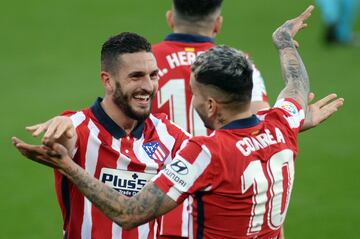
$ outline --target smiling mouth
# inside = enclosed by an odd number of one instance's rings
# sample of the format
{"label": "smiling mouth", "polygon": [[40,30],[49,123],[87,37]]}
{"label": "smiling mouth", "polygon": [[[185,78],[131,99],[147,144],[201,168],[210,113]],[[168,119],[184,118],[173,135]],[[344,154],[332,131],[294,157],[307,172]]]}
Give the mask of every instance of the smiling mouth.
{"label": "smiling mouth", "polygon": [[133,98],[137,100],[145,103],[149,102],[150,98],[150,95],[137,95],[133,97]]}

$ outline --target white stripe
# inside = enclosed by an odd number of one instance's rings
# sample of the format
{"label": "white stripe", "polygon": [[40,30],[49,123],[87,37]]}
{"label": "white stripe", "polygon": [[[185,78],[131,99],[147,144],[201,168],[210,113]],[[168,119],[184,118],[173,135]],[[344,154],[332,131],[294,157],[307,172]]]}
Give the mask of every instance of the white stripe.
{"label": "white stripe", "polygon": [[85,119],[86,118],[85,115],[82,111],[80,111],[76,113],[71,116],[70,117],[70,118],[72,121],[74,128],[77,128]]}
{"label": "white stripe", "polygon": [[166,194],[174,200],[177,201],[178,199],[181,195],[181,194],[175,187],[171,187],[167,193]]}
{"label": "white stripe", "polygon": [[122,239],[122,228],[118,225],[116,223],[112,223],[112,239]]}
{"label": "white stripe", "polygon": [[189,215],[190,215],[188,227],[189,229],[188,234],[189,232],[188,236],[189,234],[189,239],[193,239],[194,238],[193,229],[194,231],[193,226],[193,217],[192,213],[193,197],[191,196],[189,197],[188,198],[190,207],[189,208]]}
{"label": "white stripe", "polygon": [[[139,226],[138,227],[138,238],[140,239],[144,239],[148,238],[150,229],[149,228],[149,223],[145,223],[147,224],[143,224]],[[156,233],[155,231],[154,233]]]}
{"label": "white stripe", "polygon": [[[165,147],[171,152],[173,147],[175,143],[175,138],[170,135],[165,124],[160,120],[156,118],[152,115],[150,115],[150,119],[151,119],[156,128],[156,130],[160,140]],[[168,157],[172,155],[170,153]],[[165,158],[164,160],[166,160]]]}
{"label": "white stripe", "polygon": [[188,237],[189,233],[188,231],[189,213],[189,207],[191,207],[191,205],[189,205],[190,198],[191,196],[190,197],[184,200],[183,203],[182,219],[182,223],[181,232],[182,237]]}
{"label": "white stripe", "polygon": [[[130,165],[131,159],[126,156],[122,154],[121,154],[120,150],[121,146],[121,140],[123,139],[117,139],[113,137],[112,138],[112,148],[118,152],[119,154],[119,158],[117,160],[117,164],[116,168],[118,169],[125,170],[129,169],[128,168],[129,163]],[[124,140],[126,140],[125,138]]]}
{"label": "white stripe", "polygon": [[156,239],[157,237],[158,223],[156,219],[154,225],[154,230],[153,239]]}
{"label": "white stripe", "polygon": [[81,238],[85,239],[90,238],[91,238],[92,224],[91,209],[92,205],[90,201],[85,197],[84,198],[84,210],[83,221],[81,229]]}
{"label": "white stripe", "polygon": [[[74,127],[75,128],[76,128],[84,121],[86,117],[84,113],[81,111],[76,113],[71,116],[70,117],[71,120]],[[78,147],[75,147],[72,152],[70,152],[72,158],[74,157],[78,149]]]}
{"label": "white stripe", "polygon": [[[92,176],[94,176],[95,171],[98,159],[98,154],[101,143],[101,142],[98,137],[99,131],[99,130],[94,123],[90,120],[88,126],[88,127],[90,131],[87,145],[87,149],[85,157],[85,170]],[[81,234],[82,238],[91,238],[92,221],[91,210],[91,203],[88,199],[84,197],[84,210],[83,221],[81,229]]]}

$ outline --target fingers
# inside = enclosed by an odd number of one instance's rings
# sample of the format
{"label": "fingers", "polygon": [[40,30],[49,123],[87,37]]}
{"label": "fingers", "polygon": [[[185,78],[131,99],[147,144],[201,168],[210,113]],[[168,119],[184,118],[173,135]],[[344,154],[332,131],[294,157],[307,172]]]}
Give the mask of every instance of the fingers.
{"label": "fingers", "polygon": [[299,43],[295,40],[293,38],[292,42],[293,41],[295,47],[298,48],[299,48]]}
{"label": "fingers", "polygon": [[15,137],[12,137],[12,142],[19,152],[27,158],[33,161],[50,167],[56,168],[60,167],[58,165],[59,158],[63,157],[62,156],[62,155],[46,146],[40,145],[32,145],[28,144],[21,140]]}
{"label": "fingers", "polygon": [[315,6],[311,5],[298,17],[303,21],[304,21],[310,17],[312,13],[313,9],[314,11],[314,7]]}
{"label": "fingers", "polygon": [[314,103],[314,105],[320,108],[327,104],[329,102],[335,99],[336,99],[337,95],[335,93],[331,93],[333,94],[330,94],[321,99]]}
{"label": "fingers", "polygon": [[343,98],[339,98],[324,106],[323,106],[321,110],[325,111],[324,112],[324,114],[331,114],[336,112],[339,108],[343,106],[344,102],[344,99]]}
{"label": "fingers", "polygon": [[72,138],[74,135],[72,122],[68,117],[62,116],[57,116],[48,121],[44,123],[38,124],[32,126],[26,127],[26,130],[30,131],[34,137],[38,137],[41,133],[45,132],[43,139],[49,139],[56,140],[60,138],[64,135],[68,138]]}
{"label": "fingers", "polygon": [[48,128],[45,134],[44,133],[44,138],[56,138],[56,132],[58,135],[59,133],[59,132],[57,133],[57,132],[61,126],[62,126],[58,120],[54,120],[48,127]]}
{"label": "fingers", "polygon": [[41,133],[47,130],[49,123],[49,121],[47,121],[47,122],[31,126],[26,127],[26,130],[33,133],[31,134],[35,137],[39,136]]}
{"label": "fingers", "polygon": [[310,92],[308,98],[308,103],[309,103],[315,98],[315,94],[312,92]]}

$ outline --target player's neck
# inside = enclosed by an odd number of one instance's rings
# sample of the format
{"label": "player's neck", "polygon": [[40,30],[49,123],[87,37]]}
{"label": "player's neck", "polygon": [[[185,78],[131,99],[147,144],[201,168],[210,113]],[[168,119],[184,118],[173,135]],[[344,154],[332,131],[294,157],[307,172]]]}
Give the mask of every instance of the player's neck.
{"label": "player's neck", "polygon": [[102,102],[101,101],[101,105],[106,114],[120,127],[128,134],[135,128],[138,122],[138,121],[131,118],[130,118],[121,111],[114,103],[110,97],[105,96]]}
{"label": "player's neck", "polygon": [[212,31],[208,29],[194,28],[186,27],[176,26],[175,28],[174,26],[173,32],[175,33],[188,34],[199,35],[213,38],[214,36],[214,35]]}
{"label": "player's neck", "polygon": [[233,121],[237,120],[244,119],[248,118],[252,116],[252,111],[251,113],[250,109],[245,111],[236,113],[227,111],[223,111],[217,114],[217,117],[214,123],[214,129],[219,129]]}

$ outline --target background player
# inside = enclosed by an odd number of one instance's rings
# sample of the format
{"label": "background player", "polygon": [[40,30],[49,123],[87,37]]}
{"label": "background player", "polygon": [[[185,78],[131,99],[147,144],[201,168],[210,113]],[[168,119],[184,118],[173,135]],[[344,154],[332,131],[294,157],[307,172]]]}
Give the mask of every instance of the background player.
{"label": "background player", "polygon": [[[220,31],[222,26],[223,20],[221,13],[222,0],[173,0],[172,9],[166,12],[166,21],[173,32],[167,36],[163,42],[153,45],[152,49],[157,60],[157,63],[160,70],[159,90],[153,102],[152,112],[157,112],[166,113],[170,119],[193,135],[207,135],[207,130],[191,104],[192,97],[189,85],[190,73],[190,66],[195,60],[196,56],[215,46],[215,37]],[[263,79],[258,70],[253,66],[254,70],[253,75],[253,84],[251,109],[254,114],[260,109],[266,108],[270,107],[267,97]]]}

